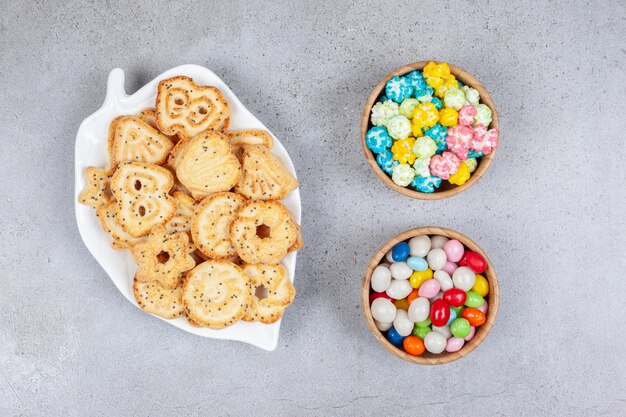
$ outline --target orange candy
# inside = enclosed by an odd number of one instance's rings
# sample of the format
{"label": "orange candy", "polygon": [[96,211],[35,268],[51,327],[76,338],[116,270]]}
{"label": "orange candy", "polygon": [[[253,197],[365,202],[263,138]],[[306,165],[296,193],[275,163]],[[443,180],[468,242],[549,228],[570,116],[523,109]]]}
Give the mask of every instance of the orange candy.
{"label": "orange candy", "polygon": [[407,297],[407,301],[409,305],[414,300],[419,297],[418,290],[419,289],[413,289],[409,295]]}
{"label": "orange candy", "polygon": [[484,313],[476,308],[464,308],[461,313],[461,316],[466,319],[467,319],[470,325],[476,327],[483,325],[486,321],[486,317]]}
{"label": "orange candy", "polygon": [[415,356],[421,355],[425,350],[425,346],[423,340],[418,337],[410,335],[406,337],[403,342],[403,346],[405,351],[409,354]]}

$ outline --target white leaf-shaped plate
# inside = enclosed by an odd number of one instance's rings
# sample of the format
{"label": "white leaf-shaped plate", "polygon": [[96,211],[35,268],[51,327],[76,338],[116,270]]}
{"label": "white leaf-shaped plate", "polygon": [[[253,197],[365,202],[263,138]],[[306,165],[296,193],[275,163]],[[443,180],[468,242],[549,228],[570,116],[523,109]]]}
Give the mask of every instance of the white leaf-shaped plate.
{"label": "white leaf-shaped plate", "polygon": [[[132,284],[136,266],[129,252],[111,249],[111,237],[103,230],[93,208],[78,203],[78,196],[84,185],[84,171],[87,166],[104,167],[107,163],[107,132],[110,121],[120,115],[135,114],[145,108],[154,108],[157,86],[160,80],[179,75],[190,76],[199,85],[211,85],[219,88],[229,105],[231,113],[230,129],[258,128],[268,130],[266,126],[247,110],[226,84],[210,70],[196,65],[183,65],[171,69],[163,73],[132,95],[126,95],[124,88],[124,71],[118,67],[109,73],[106,98],[101,108],[83,121],[78,130],[75,147],[75,208],[77,223],[82,239],[91,253],[106,272],[122,294],[132,303],[137,306],[132,289]],[[172,320],[163,320],[170,324],[188,332],[208,338],[227,339],[245,342],[270,351],[276,348],[279,336],[280,322],[269,325],[258,323],[239,322],[225,329],[220,330],[192,327],[183,317]],[[301,217],[301,200],[298,188],[281,201],[293,214],[299,224]],[[274,141],[272,152],[281,158],[291,173],[296,176],[293,164],[286,150],[277,138],[272,134]],[[291,253],[282,260],[289,273],[289,278],[293,283],[296,263],[296,253]]]}

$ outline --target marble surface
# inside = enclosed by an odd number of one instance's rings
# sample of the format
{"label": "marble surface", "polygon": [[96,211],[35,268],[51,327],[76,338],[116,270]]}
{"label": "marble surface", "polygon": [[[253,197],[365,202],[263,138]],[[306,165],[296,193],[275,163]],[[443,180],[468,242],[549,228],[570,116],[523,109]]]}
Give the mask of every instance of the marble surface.
{"label": "marble surface", "polygon": [[[165,2],[8,1],[0,2],[0,126],[4,138],[0,154],[0,416],[343,415],[525,415],[618,416],[626,414],[626,334],[623,326],[626,258],[624,138],[626,12],[622,2],[506,2],[397,3],[393,2]],[[126,70],[126,90],[132,92],[166,69],[184,63],[202,64],[220,75],[251,111],[277,134],[290,153],[301,179],[305,247],[298,256],[296,301],[285,315],[278,349],[271,353],[240,343],[204,339],[183,332],[139,311],[124,299],[84,247],[76,230],[73,207],[73,143],[79,122],[102,104],[108,71],[116,66]],[[444,201],[416,201],[392,192],[370,171],[360,150],[358,128],[363,104],[375,84],[391,70],[406,63],[430,58],[449,61],[474,73],[491,92],[501,116],[501,149],[485,177],[466,193]],[[460,230],[482,246],[497,268],[501,289],[501,310],[490,336],[470,356],[444,367],[419,367],[394,358],[373,340],[361,315],[359,294],[362,271],[379,245],[401,231],[421,225],[438,225]]]}

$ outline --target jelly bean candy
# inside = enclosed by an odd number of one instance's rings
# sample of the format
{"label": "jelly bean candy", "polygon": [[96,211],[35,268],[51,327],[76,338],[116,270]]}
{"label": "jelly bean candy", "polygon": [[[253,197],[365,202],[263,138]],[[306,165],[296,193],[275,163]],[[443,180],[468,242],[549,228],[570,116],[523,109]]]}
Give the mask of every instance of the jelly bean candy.
{"label": "jelly bean candy", "polygon": [[449,320],[450,314],[450,310],[446,302],[442,299],[437,299],[432,303],[430,313],[430,318],[433,325],[438,327],[445,326]]}
{"label": "jelly bean candy", "polygon": [[454,109],[458,111],[467,103],[465,95],[463,91],[458,88],[454,87],[447,90],[445,94],[443,102],[446,107]]}
{"label": "jelly bean candy", "polygon": [[438,281],[434,279],[429,279],[422,284],[419,288],[419,293],[420,297],[424,297],[428,299],[434,298],[438,294],[440,289],[440,285]]}
{"label": "jelly bean candy", "polygon": [[461,88],[465,94],[465,96],[467,100],[471,105],[476,106],[480,103],[479,102],[480,97],[479,92],[475,89],[468,86],[462,86]]}
{"label": "jelly bean candy", "polygon": [[409,355],[416,356],[423,354],[425,350],[425,346],[421,338],[414,336],[407,336],[403,342],[403,348]]}
{"label": "jelly bean candy", "polygon": [[445,336],[435,331],[431,331],[433,332],[428,333],[424,339],[425,348],[431,353],[436,354],[442,353],[445,349],[447,342],[447,340]]}
{"label": "jelly bean candy", "polygon": [[449,327],[452,323],[457,318],[457,314],[455,310],[451,309],[450,310],[450,317],[447,324],[445,325]]}
{"label": "jelly bean candy", "polygon": [[497,128],[493,128],[486,131],[484,125],[480,124],[474,128],[472,141],[471,139],[470,144],[470,148],[474,150],[483,154],[488,154],[499,145],[499,131]]}
{"label": "jelly bean candy", "polygon": [[410,249],[409,244],[405,242],[401,242],[397,244],[392,248],[392,259],[396,262],[404,262],[409,257]]}
{"label": "jelly bean candy", "polygon": [[479,104],[475,106],[477,113],[474,117],[475,125],[482,124],[487,127],[489,126],[492,120],[492,111],[487,105],[483,104]]}
{"label": "jelly bean candy", "polygon": [[[464,162],[466,165],[470,174],[474,172],[476,170],[477,164],[477,159],[472,157],[470,157],[465,161]],[[469,153],[468,152],[468,157],[470,153],[473,152],[471,149]]]}
{"label": "jelly bean candy", "polygon": [[426,158],[420,158],[416,159],[414,164],[413,167],[415,170],[417,176],[426,177],[432,176],[431,175],[429,167],[430,161],[430,157]]}
{"label": "jelly bean candy", "polygon": [[415,98],[422,103],[431,102],[433,98],[433,95],[434,91],[432,87],[427,86],[427,87],[421,90],[416,90],[414,94]]}
{"label": "jelly bean candy", "polygon": [[452,337],[447,340],[446,344],[445,351],[450,353],[457,352],[464,346],[465,342],[463,338]]}
{"label": "jelly bean candy", "polygon": [[[408,316],[414,323],[421,322],[425,320],[429,317],[430,309],[430,303],[428,299],[422,296],[420,296],[410,304],[408,312]],[[420,287],[420,291],[424,287]]]}
{"label": "jelly bean candy", "polygon": [[390,118],[399,114],[399,105],[391,100],[388,100],[383,103],[376,103],[372,108],[371,121],[373,125],[378,126],[385,126]]}
{"label": "jelly bean candy", "polygon": [[416,139],[412,149],[415,154],[418,158],[429,158],[435,154],[437,150],[437,145],[433,139],[427,136]]}
{"label": "jelly bean candy", "polygon": [[458,121],[458,112],[452,108],[444,107],[439,112],[439,123],[444,126],[450,127],[456,125]]}
{"label": "jelly bean candy", "polygon": [[432,127],[436,124],[439,119],[439,113],[434,104],[430,102],[426,102],[419,105],[415,111],[413,119],[413,124],[420,127],[424,128],[428,128]]}
{"label": "jelly bean candy", "polygon": [[401,103],[405,99],[409,97],[413,94],[413,87],[409,81],[404,77],[393,76],[386,84],[385,91],[385,95],[391,100],[397,103]]}
{"label": "jelly bean candy", "polygon": [[424,258],[415,256],[410,256],[406,261],[407,264],[412,270],[421,272],[426,270],[427,268],[428,270],[428,264],[426,260]]}
{"label": "jelly bean candy", "polygon": [[401,336],[396,330],[393,326],[388,330],[387,338],[394,346],[398,346],[398,347],[402,345],[404,340],[404,336]]}
{"label": "jelly bean candy", "polygon": [[[452,263],[457,262],[461,259],[463,254],[465,250],[462,243],[456,239],[451,239],[445,243],[443,248],[446,253],[447,257],[447,261]],[[456,269],[456,266],[453,268]]]}
{"label": "jelly bean candy", "polygon": [[466,301],[467,297],[467,293],[461,289],[455,288],[451,288],[444,292],[443,298],[446,303],[452,307],[459,307],[464,305]]}
{"label": "jelly bean candy", "polygon": [[474,326],[470,326],[470,332],[464,339],[465,341],[469,341],[475,336],[476,328]]}
{"label": "jelly bean candy", "polygon": [[440,124],[436,124],[429,129],[425,131],[425,135],[430,137],[434,140],[437,145],[437,150],[440,151],[446,150],[447,146],[446,140],[448,128],[444,127]]}
{"label": "jelly bean candy", "polygon": [[474,116],[478,113],[475,107],[471,105],[467,105],[462,107],[459,111],[458,116],[458,124],[465,126],[469,126],[473,125],[474,121]]}
{"label": "jelly bean candy", "polygon": [[418,327],[424,328],[425,327],[430,327],[432,323],[429,315],[425,320],[421,322],[417,322],[416,325]]}
{"label": "jelly bean candy", "polygon": [[408,186],[412,182],[415,177],[415,170],[408,164],[403,163],[393,167],[392,179],[394,183],[400,186],[404,187]]}
{"label": "jelly bean candy", "polygon": [[471,142],[473,138],[473,129],[467,126],[457,125],[448,129],[448,134],[446,140],[448,150],[458,157],[462,162],[468,158],[468,154]]}
{"label": "jelly bean candy", "polygon": [[426,257],[431,247],[431,243],[429,235],[419,235],[410,239],[408,243],[410,248],[410,252],[411,256]]}
{"label": "jelly bean candy", "polygon": [[460,165],[460,161],[457,156],[450,152],[442,152],[442,155],[436,155],[431,158],[430,169],[433,174],[442,179],[447,179],[457,171]]}
{"label": "jelly bean candy", "polygon": [[467,298],[464,304],[468,307],[475,308],[476,308],[482,305],[485,301],[483,297],[479,294],[471,290],[466,292]]}
{"label": "jelly bean candy", "polygon": [[441,290],[445,292],[446,291],[452,288],[453,288],[453,283],[452,279],[450,275],[446,270],[445,272],[445,267],[444,265],[444,269],[436,271],[433,276],[440,284]]}
{"label": "jelly bean candy", "polygon": [[418,337],[423,340],[426,336],[426,335],[432,331],[432,330],[429,326],[423,327],[419,327],[416,325],[413,330],[412,334],[417,337]]}
{"label": "jelly bean candy", "polygon": [[416,158],[416,156],[412,149],[415,142],[415,138],[410,137],[409,138],[398,140],[392,145],[391,150],[394,159],[402,163],[406,163],[413,164]]}
{"label": "jelly bean candy", "polygon": [[471,290],[477,293],[483,297],[485,297],[489,292],[489,284],[487,280],[483,275],[477,274],[475,283]]}
{"label": "jelly bean candy", "polygon": [[452,184],[460,186],[466,183],[470,177],[470,173],[468,168],[464,161],[462,162],[459,167],[456,173],[450,176],[449,181]]}
{"label": "jelly bean candy", "polygon": [[486,300],[482,305],[477,308],[477,310],[481,311],[483,314],[487,314],[488,308],[488,303]]}
{"label": "jelly bean candy", "polygon": [[[389,268],[391,275],[395,280],[405,280],[409,279],[413,271],[406,262],[396,262],[394,261]],[[405,297],[399,297],[400,299]],[[410,292],[410,288],[409,290],[408,292]],[[392,257],[393,259],[393,254]]]}
{"label": "jelly bean candy", "polygon": [[[399,111],[401,115],[403,115],[409,119],[412,119],[414,115],[415,110],[420,103],[417,99],[413,98],[406,98],[401,104],[399,108]],[[473,118],[472,121],[473,123]]]}
{"label": "jelly bean candy", "polygon": [[390,150],[386,150],[377,155],[376,160],[377,163],[386,174],[391,175],[393,171],[393,167],[399,164],[399,161],[394,160],[392,152]]}
{"label": "jelly bean candy", "polygon": [[397,300],[396,300],[393,302],[397,309],[408,310],[409,306],[409,304],[406,298],[405,299]]}
{"label": "jelly bean candy", "polygon": [[422,90],[426,88],[427,86],[426,82],[424,77],[420,71],[415,70],[405,75],[406,80],[410,83],[414,90]]}
{"label": "jelly bean candy", "polygon": [[389,136],[386,128],[382,126],[375,126],[368,131],[366,135],[366,141],[367,147],[375,153],[380,153],[384,151],[392,146],[392,138]]}
{"label": "jelly bean candy", "polygon": [[392,138],[397,140],[406,139],[411,133],[411,122],[405,116],[401,115],[396,115],[387,120],[386,126],[389,134]]}
{"label": "jelly bean candy", "polygon": [[461,266],[455,270],[452,277],[454,286],[456,288],[458,288],[464,291],[468,291],[472,288],[475,283],[475,274],[469,267],[465,266]]}
{"label": "jelly bean candy", "polygon": [[466,251],[463,256],[459,262],[460,265],[468,267],[475,273],[479,274],[485,271],[487,267],[487,264],[483,256],[475,252],[470,251]]}
{"label": "jelly bean candy", "polygon": [[461,316],[467,320],[471,326],[477,327],[483,325],[486,321],[486,317],[484,313],[479,310],[475,308],[464,308],[461,313]]}
{"label": "jelly bean candy", "polygon": [[427,193],[433,193],[435,189],[441,185],[442,180],[443,179],[437,176],[432,175],[428,177],[417,176],[412,180],[411,186],[420,192]]}
{"label": "jelly bean candy", "polygon": [[460,307],[450,307],[452,311],[453,310],[456,314],[458,318],[459,316],[460,318],[462,310],[466,307],[462,306],[458,306]]}
{"label": "jelly bean candy", "polygon": [[433,272],[429,267],[424,271],[414,271],[409,279],[410,286],[417,289],[426,281],[433,277]]}
{"label": "jelly bean candy", "polygon": [[439,111],[443,106],[443,104],[442,102],[439,98],[435,97],[434,96],[431,100],[431,101],[435,106]]}
{"label": "jelly bean candy", "polygon": [[393,327],[397,332],[401,336],[405,337],[411,334],[412,330],[413,330],[414,324],[408,317],[407,311],[403,309],[398,309],[396,316],[393,322]]}
{"label": "jelly bean candy", "polygon": [[454,337],[461,338],[465,338],[470,333],[471,329],[470,323],[467,319],[463,318],[458,318],[453,321],[450,327],[451,332]]}
{"label": "jelly bean candy", "polygon": [[377,328],[381,331],[387,331],[391,327],[393,323],[391,322],[386,323],[377,321],[378,320],[374,320],[374,322]]}
{"label": "jelly bean candy", "polygon": [[369,300],[370,304],[375,300],[378,298],[384,298],[389,300],[392,301],[392,298],[389,296],[384,292],[372,292],[370,295]]}
{"label": "jelly bean candy", "polygon": [[370,280],[373,291],[378,292],[383,292],[387,290],[390,284],[392,276],[390,271],[388,267],[384,265],[378,265],[373,272]]}
{"label": "jelly bean candy", "polygon": [[414,288],[411,292],[407,297],[407,302],[409,303],[409,307],[412,302],[413,301],[419,297],[418,290]]}

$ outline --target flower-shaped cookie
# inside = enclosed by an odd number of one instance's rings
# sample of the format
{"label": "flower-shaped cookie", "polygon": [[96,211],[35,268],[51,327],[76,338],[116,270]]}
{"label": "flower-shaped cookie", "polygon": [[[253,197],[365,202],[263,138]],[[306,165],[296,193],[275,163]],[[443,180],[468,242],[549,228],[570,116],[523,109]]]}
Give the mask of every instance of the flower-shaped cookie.
{"label": "flower-shaped cookie", "polygon": [[366,135],[366,144],[369,149],[373,152],[378,154],[391,147],[392,143],[392,139],[389,135],[386,128],[382,126],[375,126],[368,131]]}
{"label": "flower-shaped cookie", "polygon": [[[258,264],[252,265],[246,264],[242,268],[253,289],[251,302],[246,314],[242,319],[245,321],[257,321],[266,324],[270,324],[277,321],[281,318],[286,307],[294,300],[296,291],[294,287],[288,279],[288,274],[286,268],[280,264],[275,265],[271,264]],[[261,298],[256,295],[256,290],[262,287],[267,291],[267,296]]]}
{"label": "flower-shaped cookie", "polygon": [[460,161],[457,156],[450,152],[445,151],[440,155],[436,155],[431,158],[430,167],[431,173],[443,179],[447,179],[457,171],[460,165]]}
{"label": "flower-shaped cookie", "polygon": [[397,103],[401,103],[405,99],[409,97],[413,94],[413,87],[409,80],[404,77],[395,76],[386,83],[385,90],[385,95],[391,100]]}

